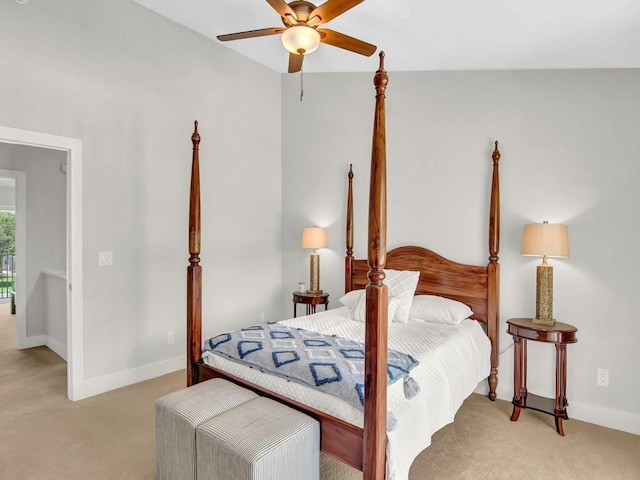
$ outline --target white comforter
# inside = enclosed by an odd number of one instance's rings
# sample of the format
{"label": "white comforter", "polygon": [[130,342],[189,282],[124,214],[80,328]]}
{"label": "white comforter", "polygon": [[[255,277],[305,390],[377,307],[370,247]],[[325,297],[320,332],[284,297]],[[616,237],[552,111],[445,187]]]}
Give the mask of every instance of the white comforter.
{"label": "white comforter", "polygon": [[[472,320],[466,320],[457,326],[426,322],[392,323],[389,328],[389,348],[413,355],[420,363],[410,374],[420,385],[421,393],[410,399],[405,398],[402,382],[397,382],[388,388],[388,410],[393,412],[397,420],[397,426],[387,434],[387,480],[406,480],[412,463],[416,456],[431,444],[431,435],[453,420],[456,412],[464,400],[490,372],[490,342],[479,324]],[[263,373],[206,351],[203,355],[205,363],[262,386],[360,427],[363,425],[363,412],[344,401],[303,385]],[[364,323],[348,319],[348,307],[319,312],[313,315],[283,321],[279,323],[364,342]]]}

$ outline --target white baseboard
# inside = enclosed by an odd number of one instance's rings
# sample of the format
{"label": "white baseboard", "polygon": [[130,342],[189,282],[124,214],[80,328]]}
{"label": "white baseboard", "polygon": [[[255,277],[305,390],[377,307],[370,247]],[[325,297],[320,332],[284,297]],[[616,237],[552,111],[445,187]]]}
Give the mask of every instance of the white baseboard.
{"label": "white baseboard", "polygon": [[25,337],[25,342],[21,349],[31,348],[46,345],[47,335],[35,335],[33,336],[29,336]]}
{"label": "white baseboard", "polygon": [[[640,414],[616,410],[600,406],[571,401],[567,409],[570,419],[575,419],[600,426],[617,430],[637,435],[640,435]],[[502,385],[499,383],[497,390],[497,398],[510,402],[513,400],[513,385]],[[488,389],[487,382],[484,381],[479,384],[474,393],[488,395]]]}
{"label": "white baseboard", "polygon": [[66,361],[67,349],[65,345],[53,338],[46,335],[34,335],[36,336],[25,337],[25,344],[22,349],[38,347],[41,346],[46,346],[59,356]]}
{"label": "white baseboard", "polygon": [[[163,361],[128,370],[83,381],[78,387],[72,400],[79,400],[93,396],[126,386],[181,370],[186,369],[186,356],[183,355]],[[185,387],[186,385],[186,376],[185,378]]]}
{"label": "white baseboard", "polygon": [[570,401],[568,408],[569,417],[586,422],[618,430],[637,435],[640,435],[640,414],[616,410],[600,406],[581,403],[573,401]]}
{"label": "white baseboard", "polygon": [[64,360],[67,361],[67,349],[66,345],[53,338],[49,336],[45,336],[45,345],[59,356]]}

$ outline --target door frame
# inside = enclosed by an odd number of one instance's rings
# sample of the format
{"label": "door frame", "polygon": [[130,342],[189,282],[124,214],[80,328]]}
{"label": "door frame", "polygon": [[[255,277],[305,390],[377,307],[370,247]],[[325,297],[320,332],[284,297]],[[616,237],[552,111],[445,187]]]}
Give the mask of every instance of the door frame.
{"label": "door frame", "polygon": [[[83,207],[82,198],[82,168],[83,148],[81,140],[38,132],[0,126],[0,142],[4,143],[39,147],[49,149],[64,151],[67,156],[66,216],[67,220],[66,250],[67,316],[67,395],[70,400],[76,400],[84,397],[83,312],[83,273],[82,218]],[[24,346],[26,337],[26,315],[23,322],[18,325],[18,347]],[[16,308],[25,312],[26,299],[20,293],[16,299]],[[19,192],[16,187],[16,197]]]}

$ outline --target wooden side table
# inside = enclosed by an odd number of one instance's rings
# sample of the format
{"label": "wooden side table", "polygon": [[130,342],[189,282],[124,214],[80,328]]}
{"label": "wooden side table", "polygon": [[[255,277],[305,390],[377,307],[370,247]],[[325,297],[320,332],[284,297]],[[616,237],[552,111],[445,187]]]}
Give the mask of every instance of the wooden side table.
{"label": "wooden side table", "polygon": [[297,316],[297,305],[302,304],[306,305],[306,316],[316,312],[316,305],[324,305],[326,311],[328,308],[329,300],[329,294],[325,293],[319,294],[312,294],[304,292],[293,292],[293,306],[294,318],[298,317]]}
{"label": "wooden side table", "polygon": [[[514,395],[512,403],[514,406],[510,421],[517,421],[522,408],[527,408],[539,411],[554,416],[557,433],[564,436],[562,420],[568,418],[566,407],[568,403],[566,397],[566,374],[567,364],[566,345],[577,342],[576,334],[577,328],[569,324],[557,322],[552,326],[534,324],[530,318],[512,318],[507,321],[508,327],[507,332],[513,336],[514,342]],[[556,348],[556,394],[555,399],[551,399],[532,394],[527,391],[527,340],[550,343],[554,343]]]}

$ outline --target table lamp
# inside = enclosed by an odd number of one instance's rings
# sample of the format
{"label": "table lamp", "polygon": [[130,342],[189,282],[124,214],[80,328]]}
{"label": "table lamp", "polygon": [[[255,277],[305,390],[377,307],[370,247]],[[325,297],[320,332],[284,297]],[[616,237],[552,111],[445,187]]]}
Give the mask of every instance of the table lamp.
{"label": "table lamp", "polygon": [[307,293],[315,295],[320,295],[324,292],[319,288],[320,284],[320,260],[316,249],[328,247],[327,232],[325,228],[317,227],[304,227],[302,234],[302,248],[307,248],[314,249],[310,256],[310,287]]}
{"label": "table lamp", "polygon": [[537,324],[552,326],[556,323],[553,314],[553,267],[546,262],[548,257],[569,258],[568,229],[566,225],[556,224],[550,224],[545,220],[543,223],[525,225],[522,240],[521,254],[525,256],[539,256],[543,258],[542,263],[537,266],[536,275],[536,316],[532,321]]}

